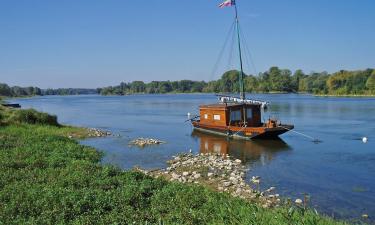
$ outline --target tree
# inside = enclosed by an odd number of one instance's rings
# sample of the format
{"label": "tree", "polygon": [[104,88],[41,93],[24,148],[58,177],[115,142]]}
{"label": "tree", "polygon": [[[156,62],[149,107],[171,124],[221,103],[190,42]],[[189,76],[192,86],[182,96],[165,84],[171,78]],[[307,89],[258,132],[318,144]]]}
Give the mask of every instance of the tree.
{"label": "tree", "polygon": [[304,77],[305,78],[306,76],[302,70],[296,70],[291,79],[291,88],[294,92],[298,92],[301,91],[300,88],[300,84]]}
{"label": "tree", "polygon": [[7,84],[0,83],[0,96],[8,96],[8,97],[12,96],[12,92],[10,88]]}
{"label": "tree", "polygon": [[232,71],[225,72],[222,76],[219,82],[220,82],[220,88],[221,92],[238,92],[240,91],[239,86],[239,76],[240,72],[236,70],[230,70]]}
{"label": "tree", "polygon": [[371,74],[367,80],[366,85],[366,87],[371,94],[375,94],[375,70],[373,70]]}
{"label": "tree", "polygon": [[168,93],[172,91],[172,87],[169,81],[163,81],[159,83],[159,93]]}
{"label": "tree", "polygon": [[206,86],[206,82],[202,81],[200,82],[194,82],[191,88],[191,92],[197,93],[198,92],[202,92],[204,87]]}
{"label": "tree", "polygon": [[251,75],[250,75],[246,77],[244,81],[245,89],[246,92],[257,92],[258,90],[258,82],[257,78]]}
{"label": "tree", "polygon": [[146,86],[144,82],[142,81],[133,81],[130,85],[130,89],[132,93],[141,93],[145,92],[146,88]]}
{"label": "tree", "polygon": [[15,86],[11,88],[12,92],[12,96],[25,96],[27,95],[26,91],[22,88],[18,86]]}
{"label": "tree", "polygon": [[193,81],[189,80],[181,80],[179,83],[179,88],[178,90],[183,93],[190,92],[191,92],[192,84],[193,86]]}
{"label": "tree", "polygon": [[291,87],[291,71],[289,70],[281,70],[277,67],[271,67],[268,73],[269,75],[269,83],[272,91],[281,92],[290,92],[292,88]]}

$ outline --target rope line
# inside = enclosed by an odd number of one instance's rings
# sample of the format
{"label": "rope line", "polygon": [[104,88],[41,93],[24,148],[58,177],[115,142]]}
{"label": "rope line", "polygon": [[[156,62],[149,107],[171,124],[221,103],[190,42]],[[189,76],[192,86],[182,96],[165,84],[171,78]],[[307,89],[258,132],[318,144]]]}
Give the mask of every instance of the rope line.
{"label": "rope line", "polygon": [[287,130],[303,136],[308,138],[312,140],[313,142],[318,143],[322,142],[322,141],[311,136],[304,134],[305,133],[295,131],[287,128],[280,125],[280,127],[281,127]]}
{"label": "rope line", "polygon": [[228,33],[227,34],[226,38],[221,50],[217,59],[214,65],[214,67],[211,74],[210,81],[214,77],[216,72],[217,72],[218,66],[223,56],[223,54],[225,50],[232,33],[234,33],[235,21],[234,21],[231,26]]}
{"label": "rope line", "polygon": [[255,74],[253,75],[257,75],[257,71],[252,55],[246,40],[244,37],[244,32],[243,34],[242,29],[240,25],[240,35],[242,36],[241,39],[243,40],[243,44],[245,47],[245,52],[247,52],[249,58],[252,66],[254,70]]}

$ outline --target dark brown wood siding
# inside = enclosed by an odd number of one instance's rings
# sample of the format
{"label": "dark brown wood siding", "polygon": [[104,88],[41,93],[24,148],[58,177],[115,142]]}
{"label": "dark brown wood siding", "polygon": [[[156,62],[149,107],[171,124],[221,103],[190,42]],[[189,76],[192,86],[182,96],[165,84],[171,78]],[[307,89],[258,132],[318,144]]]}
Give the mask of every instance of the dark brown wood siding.
{"label": "dark brown wood siding", "polygon": [[[200,120],[202,124],[206,124],[222,126],[226,126],[227,123],[225,122],[227,121],[226,114],[227,116],[225,108],[201,108],[200,111]],[[220,117],[220,120],[215,119],[215,115],[216,117]],[[207,115],[207,119],[206,117],[205,115]]]}

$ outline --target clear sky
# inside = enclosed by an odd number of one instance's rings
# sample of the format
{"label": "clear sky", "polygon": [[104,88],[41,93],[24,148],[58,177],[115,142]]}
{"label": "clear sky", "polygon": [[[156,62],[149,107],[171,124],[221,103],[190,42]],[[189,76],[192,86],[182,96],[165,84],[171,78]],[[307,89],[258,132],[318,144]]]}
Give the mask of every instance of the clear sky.
{"label": "clear sky", "polygon": [[[234,17],[233,8],[219,9],[217,6],[222,0],[64,0],[57,1],[45,0],[0,0],[0,81],[13,85],[27,86],[31,85],[43,88],[72,87],[98,87],[117,84],[122,81],[145,80],[179,80],[183,79],[202,80],[218,79],[223,71],[212,72],[216,61]],[[237,0],[242,28],[256,68],[246,68],[246,73],[263,72],[273,65],[293,70],[302,69],[307,73],[314,71],[325,71],[332,72],[342,69],[362,69],[375,67],[375,0],[369,0]],[[227,64],[226,60],[221,64]]]}

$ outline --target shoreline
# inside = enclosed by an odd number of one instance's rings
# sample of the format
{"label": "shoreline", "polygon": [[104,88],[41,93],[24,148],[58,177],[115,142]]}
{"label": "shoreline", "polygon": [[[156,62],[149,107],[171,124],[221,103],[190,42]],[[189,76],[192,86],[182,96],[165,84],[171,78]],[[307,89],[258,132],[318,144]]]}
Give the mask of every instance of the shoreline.
{"label": "shoreline", "polygon": [[[112,166],[99,164],[103,153],[93,148],[81,145],[76,139],[89,137],[87,133],[80,133],[87,128],[43,125],[22,123],[22,125],[10,125],[0,126],[0,135],[8,151],[4,155],[0,156],[0,160],[5,163],[0,182],[5,185],[0,194],[0,198],[8,200],[1,202],[7,211],[0,211],[0,221],[9,222],[36,221],[54,223],[68,222],[107,223],[116,222],[120,223],[143,222],[157,223],[161,219],[167,223],[175,222],[180,223],[222,223],[226,224],[236,221],[241,224],[283,224],[298,223],[302,221],[317,221],[321,224],[348,224],[343,222],[318,214],[302,205],[300,201],[277,207],[273,207],[274,202],[268,202],[269,198],[275,199],[275,205],[279,202],[278,195],[266,195],[251,189],[242,183],[243,169],[239,161],[228,159],[214,158],[208,162],[215,171],[188,173],[187,177],[204,180],[208,176],[212,178],[211,188],[194,182],[188,182],[182,183],[168,180],[160,175],[152,176],[133,171],[124,171]],[[184,164],[181,158],[174,158],[170,165],[170,171],[180,171],[182,175],[186,174],[176,164]],[[144,205],[134,211],[119,211],[116,209],[124,209],[130,205]],[[262,199],[258,202],[245,200],[239,192],[247,193],[250,199],[256,200]],[[186,160],[196,165],[204,164],[196,163],[194,156],[186,156]],[[59,202],[51,199],[49,193],[54,193],[58,196]],[[222,188],[222,193],[211,189],[217,184],[221,184],[216,189]],[[197,159],[203,161],[212,156],[207,155]],[[232,168],[223,171],[219,170],[223,166]],[[15,196],[22,196],[21,204]],[[102,212],[99,219],[94,212]],[[22,159],[16,156],[21,153],[25,155]],[[59,215],[76,215],[63,218]],[[255,213],[259,216],[254,218],[249,216]],[[67,208],[60,204],[73,205]],[[86,200],[85,207],[79,206]],[[15,176],[18,178],[16,182],[11,178]],[[258,178],[254,178],[254,184],[258,182]],[[202,170],[211,169],[202,166]],[[135,199],[129,203],[128,198]],[[191,209],[196,213],[190,214]],[[31,215],[29,211],[36,212]],[[292,215],[288,214],[292,209]]]}
{"label": "shoreline", "polygon": [[[170,93],[132,93],[121,95],[111,94],[113,95],[103,95],[99,93],[95,94],[70,95],[40,95],[26,96],[10,97],[4,96],[0,96],[0,102],[6,102],[7,100],[18,99],[26,99],[35,97],[52,96],[100,96],[104,97],[121,96],[129,96],[162,95],[215,95],[219,94],[226,95],[236,95],[236,93],[220,93],[198,92],[189,93],[179,92],[172,92]],[[263,92],[259,92],[255,93],[245,93],[248,95],[303,95],[307,95],[317,97],[346,98],[375,98],[375,94],[369,94],[357,95],[359,94],[354,95],[348,94],[349,95],[343,94],[344,95],[328,94],[319,94],[300,92],[267,92],[261,93]]]}

